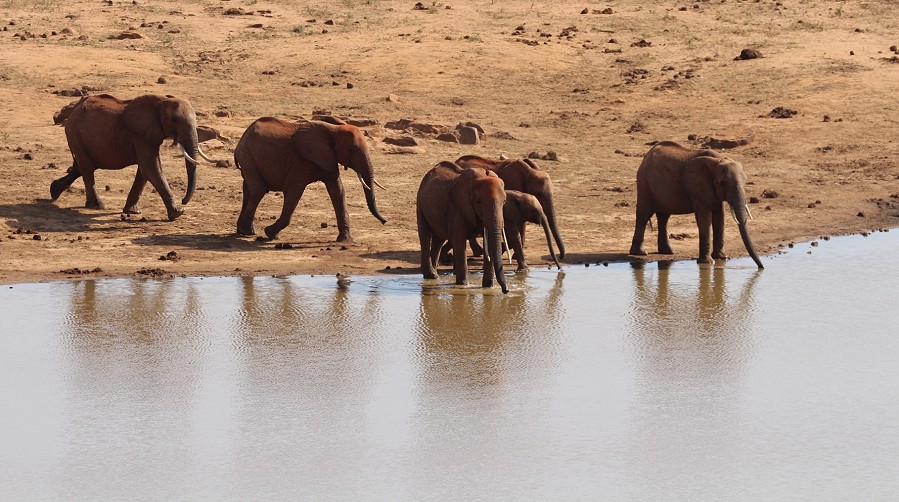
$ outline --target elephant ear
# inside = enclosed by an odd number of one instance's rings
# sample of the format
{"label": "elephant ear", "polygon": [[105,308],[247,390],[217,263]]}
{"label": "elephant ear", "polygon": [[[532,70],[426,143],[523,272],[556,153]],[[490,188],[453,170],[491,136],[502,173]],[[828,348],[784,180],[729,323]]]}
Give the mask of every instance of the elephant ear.
{"label": "elephant ear", "polygon": [[483,169],[472,168],[470,169],[463,169],[450,188],[450,198],[453,203],[458,209],[468,223],[472,225],[477,225],[478,218],[474,208],[473,198],[476,182],[485,174]]}
{"label": "elephant ear", "polygon": [[711,194],[715,194],[716,199],[720,201],[724,200],[716,189],[717,183],[721,178],[724,171],[722,164],[723,159],[718,157],[702,156],[698,156],[688,161],[684,171],[684,184],[691,196],[699,198],[707,201]]}
{"label": "elephant ear", "polygon": [[159,112],[157,106],[160,102],[159,98],[155,96],[143,96],[130,101],[124,108],[121,114],[121,120],[129,130],[142,139],[151,146],[156,147],[162,144],[165,136],[159,117]]}
{"label": "elephant ear", "polygon": [[337,128],[322,122],[309,121],[302,123],[292,138],[294,147],[301,157],[315,164],[320,168],[329,172],[338,172],[338,165],[332,128]]}

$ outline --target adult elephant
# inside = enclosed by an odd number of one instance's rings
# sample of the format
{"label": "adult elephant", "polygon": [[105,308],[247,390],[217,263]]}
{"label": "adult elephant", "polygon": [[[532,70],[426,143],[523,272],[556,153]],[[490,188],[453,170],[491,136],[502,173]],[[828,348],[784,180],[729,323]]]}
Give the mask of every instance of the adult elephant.
{"label": "adult elephant", "polygon": [[[699,263],[713,263],[713,259],[727,259],[724,250],[724,215],[723,202],[727,202],[738,223],[742,239],[747,252],[760,269],[764,268],[754,248],[747,230],[747,221],[751,216],[747,207],[745,193],[746,175],[739,163],[712,150],[697,150],[684,147],[675,142],[665,141],[657,144],[645,155],[637,172],[637,189],[636,222],[630,255],[646,255],[643,245],[645,227],[655,213],[658,221],[658,252],[662,254],[673,254],[668,238],[667,225],[670,215],[694,213],[699,233]],[[713,235],[710,249],[709,230],[711,226]]]}
{"label": "adult elephant", "polygon": [[171,138],[174,144],[178,144],[185,159],[188,182],[187,190],[180,204],[187,204],[193,195],[196,185],[196,170],[198,154],[209,160],[199,149],[196,128],[196,115],[189,101],[178,98],[154,95],[144,95],[131,100],[120,100],[112,96],[104,94],[85,98],[72,107],[64,122],[65,133],[74,162],[65,175],[50,184],[51,199],[56,200],[79,176],[84,178],[87,208],[105,209],[96,189],[94,172],[98,169],[118,169],[137,164],[137,172],[122,213],[139,214],[138,202],[148,180],[160,195],[166,207],[169,220],[174,220],[184,212],[176,201],[163,173],[159,152],[164,139]]}
{"label": "adult elephant", "polygon": [[560,270],[561,268],[555,254],[547,218],[538,200],[532,195],[514,190],[506,190],[506,200],[503,207],[503,213],[505,233],[510,248],[517,263],[518,271],[528,269],[522,241],[526,222],[540,224],[544,231],[549,251],[553,261]]}
{"label": "adult elephant", "polygon": [[504,294],[508,291],[502,268],[503,205],[506,198],[503,181],[491,171],[477,168],[465,169],[451,162],[444,161],[435,166],[423,177],[418,190],[416,202],[417,224],[421,250],[421,266],[424,277],[430,279],[437,278],[436,264],[439,252],[445,242],[450,241],[454,251],[454,269],[456,284],[463,285],[467,279],[467,263],[465,255],[465,247],[468,239],[483,234],[485,247],[482,287],[492,287],[494,274]]}
{"label": "adult elephant", "polygon": [[242,235],[255,235],[253,221],[257,207],[264,195],[271,191],[283,192],[283,207],[280,217],[263,231],[271,240],[290,223],[294,211],[306,187],[311,183],[320,181],[325,184],[336,215],[338,230],[337,242],[352,242],[353,238],[351,234],[344,187],[339,176],[338,163],[355,171],[363,186],[368,209],[382,224],[387,222],[378,212],[373,187],[380,184],[375,180],[367,142],[361,130],[355,126],[303,120],[296,122],[289,122],[270,117],[264,117],[257,120],[247,128],[236,148],[234,158],[243,178],[243,203],[237,223],[237,234]]}
{"label": "adult elephant", "polygon": [[[507,190],[514,190],[532,195],[537,198],[545,214],[549,228],[559,249],[559,259],[564,259],[565,253],[564,244],[559,232],[555,207],[553,199],[553,186],[549,174],[537,166],[531,159],[509,160],[496,160],[474,155],[466,155],[456,159],[456,164],[464,168],[473,167],[488,169],[496,173],[504,182]],[[521,238],[522,246],[526,238],[522,229]],[[476,250],[475,245],[471,249]]]}

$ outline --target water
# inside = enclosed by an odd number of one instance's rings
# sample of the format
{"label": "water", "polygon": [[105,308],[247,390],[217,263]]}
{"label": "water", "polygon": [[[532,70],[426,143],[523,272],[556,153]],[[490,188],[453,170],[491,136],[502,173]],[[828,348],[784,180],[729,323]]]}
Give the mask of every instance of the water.
{"label": "water", "polygon": [[537,499],[661,500],[882,500],[899,498],[899,265],[895,259],[899,231],[798,246],[784,255],[765,259],[766,270],[758,272],[750,260],[732,260],[722,269],[689,263],[568,267],[562,273],[541,270],[511,279],[509,295],[421,280],[419,276],[377,277],[198,278],[157,281],[119,280],[20,285],[0,288],[0,492],[6,500]]}

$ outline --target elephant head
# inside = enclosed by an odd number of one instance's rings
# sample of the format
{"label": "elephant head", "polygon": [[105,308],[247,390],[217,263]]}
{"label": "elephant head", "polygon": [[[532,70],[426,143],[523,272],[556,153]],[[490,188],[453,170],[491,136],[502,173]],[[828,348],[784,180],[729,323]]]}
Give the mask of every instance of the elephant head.
{"label": "elephant head", "polygon": [[687,163],[684,174],[685,185],[689,187],[694,198],[707,201],[709,207],[723,202],[727,202],[735,219],[738,224],[742,240],[747,252],[760,269],[764,268],[755,250],[747,230],[747,222],[751,217],[746,201],[745,188],[747,178],[742,167],[738,162],[726,157],[699,156],[692,159]]}
{"label": "elephant head", "polygon": [[470,226],[484,231],[485,262],[490,262],[490,268],[485,264],[483,287],[492,287],[492,274],[496,278],[505,294],[508,290],[502,268],[502,249],[504,222],[503,209],[506,197],[503,181],[491,171],[479,169],[462,169],[450,190],[450,198]]}
{"label": "elephant head", "polygon": [[367,140],[359,128],[351,125],[330,123],[318,121],[310,121],[294,134],[293,143],[299,154],[325,171],[336,174],[338,170],[338,164],[355,171],[363,187],[367,206],[372,215],[383,224],[387,221],[378,213],[373,186],[384,188],[374,177],[374,171],[369,152]]}
{"label": "elephant head", "polygon": [[185,159],[188,182],[188,186],[181,204],[188,204],[196,188],[196,170],[198,154],[202,154],[199,149],[195,113],[189,102],[180,98],[145,95],[132,100],[125,107],[121,115],[124,125],[150,146],[157,149],[167,137],[173,140],[173,145],[178,144]]}

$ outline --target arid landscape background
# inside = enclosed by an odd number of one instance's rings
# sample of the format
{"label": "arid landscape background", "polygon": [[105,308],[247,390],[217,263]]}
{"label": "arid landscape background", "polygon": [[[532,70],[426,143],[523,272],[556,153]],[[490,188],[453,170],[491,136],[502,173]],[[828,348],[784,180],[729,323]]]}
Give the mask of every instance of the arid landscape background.
{"label": "arid landscape background", "polygon": [[[759,253],[772,253],[792,241],[893,227],[899,223],[899,7],[892,1],[620,1],[546,2],[507,0],[424,2],[385,0],[300,1],[0,0],[0,283],[159,274],[418,273],[418,247],[414,205],[419,179],[434,163],[467,154],[516,157],[553,152],[555,160],[536,160],[553,178],[560,225],[571,265],[625,259],[633,230],[636,168],[653,141],[670,140],[698,146],[710,138],[752,140],[726,152],[744,165],[754,218],[749,227]],[[53,124],[53,114],[81,94],[108,93],[125,100],[148,92],[190,99],[202,125],[217,129],[225,138],[202,143],[209,156],[230,162],[241,132],[257,117],[308,118],[319,112],[366,121],[377,178],[389,189],[377,193],[384,226],[369,214],[356,177],[344,176],[355,244],[335,244],[334,214],[323,185],[309,186],[290,226],[272,243],[234,236],[241,195],[241,174],[234,168],[204,164],[199,171],[199,190],[180,219],[169,223],[160,198],[147,187],[140,217],[125,219],[119,214],[136,168],[97,172],[97,182],[109,210],[85,210],[81,180],[54,202],[49,201],[49,186],[72,163],[62,128]],[[670,223],[677,258],[696,257],[698,242],[693,216],[675,216]],[[432,132],[467,122],[477,123],[486,132],[479,145],[465,145],[437,140]],[[168,180],[179,198],[185,189],[184,163],[167,141],[161,156]],[[547,251],[539,228],[532,227],[527,246],[531,266],[546,263]],[[257,213],[257,231],[279,215],[282,199],[269,193]],[[419,153],[401,153],[382,139],[415,136]],[[744,255],[735,224],[728,219],[726,249],[732,255]],[[423,126],[403,131],[386,126],[406,118]],[[736,60],[743,49],[755,49],[762,58]]]}

